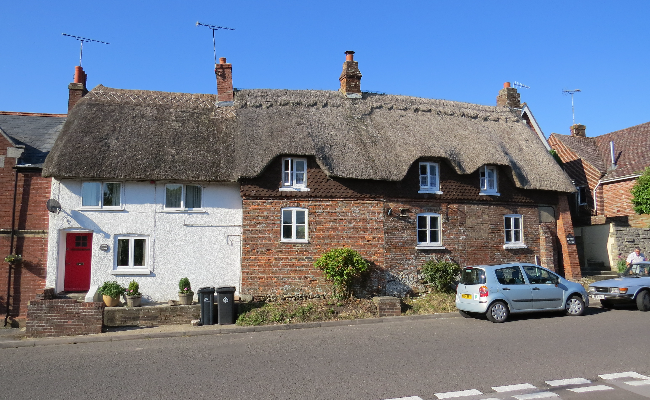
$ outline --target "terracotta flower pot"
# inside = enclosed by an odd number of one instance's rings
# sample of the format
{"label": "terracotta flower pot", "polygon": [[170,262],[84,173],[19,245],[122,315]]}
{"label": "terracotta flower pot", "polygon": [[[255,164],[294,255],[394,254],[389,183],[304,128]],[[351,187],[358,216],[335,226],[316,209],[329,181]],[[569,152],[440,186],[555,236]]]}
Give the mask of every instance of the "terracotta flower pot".
{"label": "terracotta flower pot", "polygon": [[185,294],[179,293],[179,304],[182,305],[191,305],[193,301],[194,292],[190,292]]}
{"label": "terracotta flower pot", "polygon": [[141,305],[141,295],[133,296],[129,296],[127,295],[126,297],[127,307],[140,307]]}
{"label": "terracotta flower pot", "polygon": [[113,307],[118,306],[120,302],[119,299],[120,298],[115,298],[105,295],[103,295],[103,300],[106,306],[109,307]]}

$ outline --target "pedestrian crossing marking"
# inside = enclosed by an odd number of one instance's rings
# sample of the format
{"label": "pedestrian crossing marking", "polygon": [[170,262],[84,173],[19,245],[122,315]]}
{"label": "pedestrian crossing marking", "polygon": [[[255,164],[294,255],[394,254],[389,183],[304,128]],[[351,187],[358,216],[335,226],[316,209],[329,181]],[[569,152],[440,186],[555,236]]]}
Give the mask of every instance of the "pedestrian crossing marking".
{"label": "pedestrian crossing marking", "polygon": [[570,391],[577,393],[583,393],[587,392],[598,391],[613,390],[613,388],[609,386],[603,385],[594,385],[596,386],[591,386],[578,388],[568,389]]}
{"label": "pedestrian crossing marking", "polygon": [[582,378],[572,378],[568,379],[564,379],[547,381],[545,383],[552,387],[565,386],[571,385],[586,384],[590,384],[591,382],[592,381]]}
{"label": "pedestrian crossing marking", "polygon": [[493,390],[500,393],[514,391],[530,389],[537,389],[535,386],[528,383],[524,383],[526,384],[519,384],[502,386],[492,387]]}
{"label": "pedestrian crossing marking", "polygon": [[631,386],[637,386],[650,385],[650,379],[645,379],[643,380],[638,381],[634,381],[624,382],[624,383]]}
{"label": "pedestrian crossing marking", "polygon": [[464,397],[478,395],[482,395],[483,393],[478,390],[474,389],[469,390],[459,391],[454,392],[438,393],[433,394],[439,399],[446,399],[451,398]]}
{"label": "pedestrian crossing marking", "polygon": [[646,379],[650,379],[650,377],[643,375],[640,374],[636,372],[621,372],[623,373],[604,374],[599,376],[601,379],[608,380],[623,378],[631,378]]}
{"label": "pedestrian crossing marking", "polygon": [[519,400],[541,399],[548,398],[558,398],[559,396],[558,394],[551,392],[537,392],[539,393],[534,393],[521,395],[517,395],[513,396],[515,398]]}

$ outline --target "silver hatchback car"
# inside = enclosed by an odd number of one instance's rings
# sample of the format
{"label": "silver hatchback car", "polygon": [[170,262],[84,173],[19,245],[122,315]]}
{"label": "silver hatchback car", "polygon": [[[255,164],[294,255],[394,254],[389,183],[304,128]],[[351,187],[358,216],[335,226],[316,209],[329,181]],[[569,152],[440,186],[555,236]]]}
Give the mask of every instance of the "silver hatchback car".
{"label": "silver hatchback car", "polygon": [[587,292],[581,284],[569,281],[549,270],[537,265],[525,263],[508,263],[510,264],[469,266],[462,269],[460,282],[457,287],[456,300],[456,306],[461,314],[466,317],[484,313],[491,322],[502,322],[506,321],[510,313],[523,313],[540,311],[565,310],[568,315],[582,315],[588,306],[589,298]]}

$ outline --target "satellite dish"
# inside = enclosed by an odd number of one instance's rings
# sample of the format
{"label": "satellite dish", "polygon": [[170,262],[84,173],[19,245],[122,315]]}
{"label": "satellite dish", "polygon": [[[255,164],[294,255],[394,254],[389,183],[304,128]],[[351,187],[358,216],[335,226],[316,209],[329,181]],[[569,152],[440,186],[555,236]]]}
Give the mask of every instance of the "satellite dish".
{"label": "satellite dish", "polygon": [[55,199],[51,199],[47,200],[46,206],[49,212],[56,213],[58,213],[61,209],[62,208],[59,202]]}

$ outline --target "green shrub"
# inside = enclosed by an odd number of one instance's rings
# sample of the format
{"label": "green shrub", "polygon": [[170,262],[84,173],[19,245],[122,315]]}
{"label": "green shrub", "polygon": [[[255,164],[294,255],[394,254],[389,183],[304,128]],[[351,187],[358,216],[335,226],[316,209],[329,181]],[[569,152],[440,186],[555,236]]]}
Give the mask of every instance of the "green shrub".
{"label": "green shrub", "polygon": [[114,298],[118,298],[125,293],[126,289],[119,284],[115,281],[108,281],[103,283],[103,285],[97,290],[102,294]]}
{"label": "green shrub", "polygon": [[461,268],[455,263],[451,261],[445,261],[429,260],[422,268],[422,272],[426,281],[432,285],[437,290],[443,292],[452,292],[457,278],[461,272]]}
{"label": "green shrub", "polygon": [[623,273],[627,269],[626,260],[621,258],[618,259],[616,266],[617,264],[617,269],[618,273]]}
{"label": "green shrub", "polygon": [[369,263],[355,250],[348,248],[336,248],[328,251],[315,261],[314,266],[318,269],[322,270],[326,278],[334,284],[334,296],[340,298],[347,298],[351,296],[354,279],[369,271]]}
{"label": "green shrub", "polygon": [[182,294],[192,293],[191,285],[189,279],[186,277],[180,279],[179,284],[179,293]]}
{"label": "green shrub", "polygon": [[134,280],[132,280],[129,284],[128,288],[126,291],[126,295],[131,296],[141,296],[141,294],[139,291],[139,284]]}
{"label": "green shrub", "polygon": [[644,171],[642,175],[638,178],[635,184],[631,190],[632,197],[632,202],[634,210],[637,214],[650,214],[650,167],[647,167]]}

